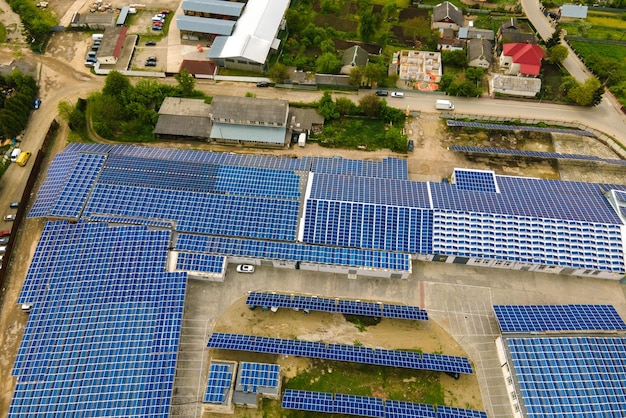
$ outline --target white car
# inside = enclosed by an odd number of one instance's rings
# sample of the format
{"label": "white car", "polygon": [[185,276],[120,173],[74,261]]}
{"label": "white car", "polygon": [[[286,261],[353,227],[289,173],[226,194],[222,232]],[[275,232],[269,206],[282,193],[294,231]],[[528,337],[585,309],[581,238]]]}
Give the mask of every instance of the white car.
{"label": "white car", "polygon": [[255,271],[255,267],[253,265],[243,264],[242,265],[238,265],[236,269],[238,273],[252,273]]}
{"label": "white car", "polygon": [[404,93],[402,92],[391,92],[391,97],[399,98],[403,98],[404,97]]}
{"label": "white car", "polygon": [[16,219],[16,215],[14,214],[8,214],[10,215],[5,215],[4,218],[5,221],[14,221]]}

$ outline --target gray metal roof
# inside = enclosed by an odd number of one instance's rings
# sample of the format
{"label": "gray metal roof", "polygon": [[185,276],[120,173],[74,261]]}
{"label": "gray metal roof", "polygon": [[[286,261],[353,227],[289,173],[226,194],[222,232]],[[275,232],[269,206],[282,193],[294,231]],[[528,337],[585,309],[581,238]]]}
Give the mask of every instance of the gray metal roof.
{"label": "gray metal roof", "polygon": [[224,123],[218,123],[214,122],[211,129],[210,137],[214,139],[235,140],[241,141],[274,144],[284,144],[286,140],[286,128],[282,127],[251,125],[236,125]]}
{"label": "gray metal roof", "polygon": [[206,104],[203,99],[189,99],[174,97],[166,97],[159,109],[159,115],[165,114],[183,116],[195,116],[209,118],[210,109],[210,105]]}
{"label": "gray metal roof", "polygon": [[474,38],[467,41],[467,51],[468,60],[471,61],[475,59],[483,59],[491,63],[493,62],[493,55],[491,42],[489,40],[485,39]]}
{"label": "gray metal roof", "polygon": [[207,55],[208,59],[217,59],[222,58],[223,53],[226,43],[229,38],[228,36],[217,36],[213,41]]}
{"label": "gray metal roof", "polygon": [[267,99],[263,99],[247,97],[221,96],[214,96],[211,105],[211,113],[214,121],[227,120],[241,121],[240,123],[262,122],[266,124],[275,124],[286,125],[289,106],[288,101],[284,100]]}
{"label": "gray metal roof", "polygon": [[236,21],[191,16],[181,15],[177,15],[176,20],[177,26],[179,30],[192,32],[222,35],[230,35],[233,31]]}
{"label": "gray metal roof", "polygon": [[451,21],[459,25],[462,25],[464,21],[463,12],[453,4],[447,1],[443,1],[445,2],[440,3],[433,8],[433,21],[438,22]]}
{"label": "gray metal roof", "polygon": [[211,120],[207,117],[171,115],[160,115],[154,130],[154,134],[177,136],[183,137],[208,138],[211,126]]}
{"label": "gray metal roof", "polygon": [[130,6],[126,5],[128,6],[123,6],[117,20],[116,24],[119,25],[123,25],[125,22],[127,18],[130,8]]}
{"label": "gray metal roof", "polygon": [[363,48],[357,45],[355,45],[345,50],[342,59],[342,65],[360,66],[364,66],[367,64],[369,55]]}
{"label": "gray metal roof", "polygon": [[182,10],[215,14],[238,17],[240,16],[245,5],[246,4],[232,1],[210,0],[184,0],[181,6]]}

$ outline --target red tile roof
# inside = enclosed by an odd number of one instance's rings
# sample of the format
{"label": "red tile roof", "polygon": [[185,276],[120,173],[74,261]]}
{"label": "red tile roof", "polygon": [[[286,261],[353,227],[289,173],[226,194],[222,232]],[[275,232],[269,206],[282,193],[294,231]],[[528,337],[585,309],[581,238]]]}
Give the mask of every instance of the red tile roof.
{"label": "red tile roof", "polygon": [[541,61],[545,54],[542,48],[537,45],[526,43],[503,44],[503,55],[512,57],[514,63],[520,64],[520,73],[530,75],[539,75],[541,67]]}
{"label": "red tile roof", "polygon": [[116,59],[119,57],[125,38],[127,31],[127,27],[122,27],[120,34],[117,41],[116,46],[114,50],[113,55]]}

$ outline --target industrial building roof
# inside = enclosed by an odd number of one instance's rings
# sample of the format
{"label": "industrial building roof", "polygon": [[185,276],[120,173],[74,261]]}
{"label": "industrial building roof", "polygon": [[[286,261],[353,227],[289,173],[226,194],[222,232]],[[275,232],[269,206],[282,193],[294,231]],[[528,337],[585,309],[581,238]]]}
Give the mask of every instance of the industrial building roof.
{"label": "industrial building roof", "polygon": [[216,0],[183,0],[181,7],[183,11],[189,11],[236,17],[240,16],[245,5],[245,3],[240,2]]}
{"label": "industrial building roof", "polygon": [[225,96],[214,96],[211,105],[211,116],[216,121],[230,121],[234,123],[241,121],[240,123],[249,123],[262,122],[268,125],[276,125],[285,126],[289,109],[289,103],[285,100],[265,99],[245,97]]}
{"label": "industrial building roof", "polygon": [[177,26],[179,30],[193,32],[220,35],[230,35],[232,32],[236,22],[231,20],[217,19],[183,15],[177,15],[176,20]]}

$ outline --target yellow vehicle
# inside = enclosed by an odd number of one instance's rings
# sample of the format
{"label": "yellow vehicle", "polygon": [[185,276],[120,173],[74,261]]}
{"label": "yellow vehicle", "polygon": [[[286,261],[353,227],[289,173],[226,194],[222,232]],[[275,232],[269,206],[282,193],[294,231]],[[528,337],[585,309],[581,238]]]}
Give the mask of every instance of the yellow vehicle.
{"label": "yellow vehicle", "polygon": [[25,151],[20,153],[16,161],[16,163],[20,166],[24,167],[27,163],[31,155],[31,153],[29,152],[25,152]]}

